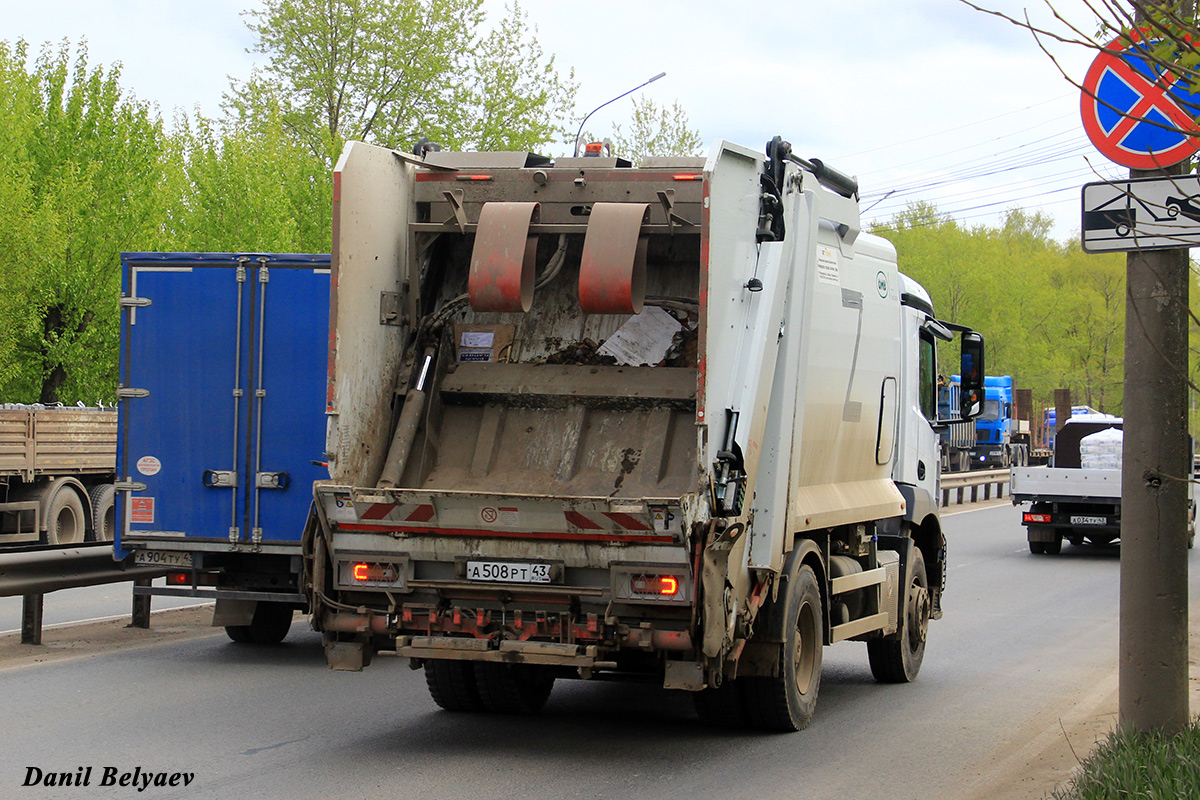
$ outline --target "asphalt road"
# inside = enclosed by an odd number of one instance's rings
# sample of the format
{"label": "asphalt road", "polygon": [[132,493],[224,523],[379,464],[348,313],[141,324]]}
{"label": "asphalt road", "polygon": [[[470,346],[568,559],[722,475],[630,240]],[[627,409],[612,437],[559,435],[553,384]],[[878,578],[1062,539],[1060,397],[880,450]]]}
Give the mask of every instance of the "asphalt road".
{"label": "asphalt road", "polygon": [[[286,642],[271,649],[232,645],[222,634],[115,653],[0,671],[0,730],[7,732],[0,770],[0,796],[30,799],[93,796],[86,789],[21,787],[30,766],[57,773],[92,767],[95,788],[107,766],[123,772],[192,773],[188,787],[112,788],[94,796],[171,798],[502,798],[875,798],[961,798],[993,756],[1063,714],[1116,669],[1118,562],[1116,550],[1065,547],[1060,557],[1029,555],[1016,508],[998,506],[947,516],[951,570],[943,620],[933,623],[922,674],[911,686],[882,686],[872,681],[862,643],[841,643],[827,650],[819,708],[811,727],[798,734],[772,735],[705,728],[696,721],[688,696],[647,686],[573,681],[559,682],[543,714],[530,718],[451,714],[437,710],[425,691],[423,676],[395,658],[382,657],[361,674],[327,671],[317,636],[298,620]],[[1200,581],[1193,577],[1192,598],[1200,598]]]}

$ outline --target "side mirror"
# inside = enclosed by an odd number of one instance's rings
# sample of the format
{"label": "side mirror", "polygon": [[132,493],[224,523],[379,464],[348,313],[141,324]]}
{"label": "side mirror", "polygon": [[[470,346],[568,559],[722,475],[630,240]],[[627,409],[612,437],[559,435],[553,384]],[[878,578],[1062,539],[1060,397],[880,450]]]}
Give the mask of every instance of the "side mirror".
{"label": "side mirror", "polygon": [[984,340],[982,335],[974,331],[963,331],[961,339],[961,352],[960,373],[961,377],[960,414],[962,419],[973,419],[982,413],[984,396],[983,387],[985,371]]}

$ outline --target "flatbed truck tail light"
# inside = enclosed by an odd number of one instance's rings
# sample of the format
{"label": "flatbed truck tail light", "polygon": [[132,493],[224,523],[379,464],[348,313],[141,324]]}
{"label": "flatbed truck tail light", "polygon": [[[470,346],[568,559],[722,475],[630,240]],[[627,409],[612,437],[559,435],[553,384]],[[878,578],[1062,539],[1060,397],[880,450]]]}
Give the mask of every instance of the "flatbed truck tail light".
{"label": "flatbed truck tail light", "polygon": [[169,586],[187,586],[191,584],[190,575],[186,572],[169,572],[166,576],[165,583]]}
{"label": "flatbed truck tail light", "polygon": [[1045,514],[1025,512],[1023,514],[1023,523],[1050,523],[1052,519],[1050,514]]}
{"label": "flatbed truck tail light", "polygon": [[678,578],[672,575],[637,575],[630,578],[630,590],[634,595],[672,597],[678,595],[680,588],[680,582]]}
{"label": "flatbed truck tail light", "polygon": [[675,174],[672,176],[674,181],[697,181],[703,179],[703,175],[698,173],[686,173],[682,174]]}
{"label": "flatbed truck tail light", "polygon": [[455,181],[489,181],[493,180],[493,176],[489,174],[464,174],[455,176]]}

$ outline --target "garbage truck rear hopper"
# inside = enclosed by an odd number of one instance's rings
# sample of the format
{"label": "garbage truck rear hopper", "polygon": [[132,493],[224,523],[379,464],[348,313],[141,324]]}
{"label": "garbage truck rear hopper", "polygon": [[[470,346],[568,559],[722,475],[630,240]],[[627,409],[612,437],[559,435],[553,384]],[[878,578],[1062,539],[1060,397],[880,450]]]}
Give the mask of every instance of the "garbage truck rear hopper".
{"label": "garbage truck rear hopper", "polygon": [[881,681],[911,681],[921,666],[929,620],[940,616],[946,546],[939,523],[935,340],[962,335],[963,417],[979,414],[983,370],[982,336],[936,320],[927,292],[898,272],[893,246],[861,231],[856,182],[818,162],[800,159],[777,137],[763,154],[722,140],[702,159],[650,160],[637,169],[611,158],[546,158],[524,153],[429,153],[422,159],[359,143],[349,143],[336,167],[327,452],[332,480],[319,484],[303,547],[314,620],[332,668],[362,669],[376,651],[392,649],[424,672],[433,699],[445,709],[530,713],[546,702],[555,678],[629,677],[693,692],[702,719],[779,730],[801,729],[815,710],[824,645],[847,639],[866,640],[871,670]]}

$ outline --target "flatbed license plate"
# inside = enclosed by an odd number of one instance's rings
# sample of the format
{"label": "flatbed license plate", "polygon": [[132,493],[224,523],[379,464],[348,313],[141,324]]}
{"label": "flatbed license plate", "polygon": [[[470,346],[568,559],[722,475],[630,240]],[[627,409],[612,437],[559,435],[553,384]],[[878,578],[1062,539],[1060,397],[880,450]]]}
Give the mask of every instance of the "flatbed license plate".
{"label": "flatbed license plate", "polygon": [[193,564],[193,553],[152,550],[135,550],[134,555],[134,563],[140,565],[170,567],[182,567],[191,568]]}
{"label": "flatbed license plate", "polygon": [[1070,520],[1071,524],[1076,525],[1103,525],[1107,524],[1107,517],[1101,516],[1071,515]]}
{"label": "flatbed license plate", "polygon": [[466,573],[468,580],[477,581],[522,583],[551,583],[551,564],[481,561],[468,561]]}

